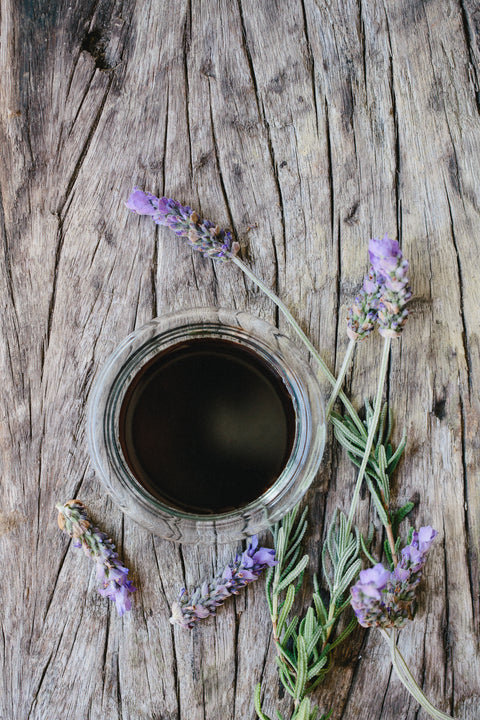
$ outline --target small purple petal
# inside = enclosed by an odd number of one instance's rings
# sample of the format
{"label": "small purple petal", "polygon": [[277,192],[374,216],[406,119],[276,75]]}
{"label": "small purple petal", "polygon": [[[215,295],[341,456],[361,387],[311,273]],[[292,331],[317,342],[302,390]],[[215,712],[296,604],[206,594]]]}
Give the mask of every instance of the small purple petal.
{"label": "small purple petal", "polygon": [[395,270],[398,264],[398,260],[402,255],[398,241],[389,238],[386,234],[383,239],[379,240],[374,238],[369,241],[369,251],[370,261],[375,271],[383,275],[387,275]]}
{"label": "small purple petal", "polygon": [[262,547],[255,552],[252,558],[254,563],[260,565],[266,565],[271,567],[279,563],[275,559],[275,550]]}
{"label": "small purple petal", "polygon": [[250,541],[250,543],[247,551],[250,556],[254,556],[253,555],[256,550],[258,546],[258,537],[257,535],[253,535]]}
{"label": "small purple petal", "polygon": [[258,576],[249,570],[245,568],[243,568],[237,573],[237,577],[241,579],[243,581],[250,582],[256,580]]}
{"label": "small purple petal", "polygon": [[117,610],[119,616],[123,616],[124,612],[131,610],[131,600],[129,594],[130,590],[125,584],[117,589],[116,593],[114,598],[110,598],[115,600]]}
{"label": "small purple petal", "polygon": [[361,584],[364,585],[372,584],[379,589],[383,589],[386,585],[390,576],[390,572],[386,570],[382,564],[378,562],[374,567],[361,571],[359,575]]}
{"label": "small purple petal", "polygon": [[152,194],[144,192],[135,187],[125,204],[127,208],[136,213],[142,215],[148,215],[152,216],[159,211],[159,200]]}
{"label": "small purple petal", "polygon": [[222,578],[227,580],[231,580],[232,578],[232,570],[229,565],[224,569],[223,573]]}
{"label": "small purple petal", "polygon": [[209,610],[205,607],[200,605],[198,605],[193,608],[193,612],[196,618],[202,619],[208,617],[210,614]]}
{"label": "small purple petal", "polygon": [[418,548],[422,553],[426,553],[429,549],[434,539],[438,535],[437,531],[430,526],[426,526],[419,529],[418,533],[414,533],[414,540],[416,540],[418,544]]}
{"label": "small purple petal", "polygon": [[397,566],[394,571],[394,576],[396,580],[402,583],[406,581],[410,576],[410,571],[406,569],[404,569],[399,566]]}

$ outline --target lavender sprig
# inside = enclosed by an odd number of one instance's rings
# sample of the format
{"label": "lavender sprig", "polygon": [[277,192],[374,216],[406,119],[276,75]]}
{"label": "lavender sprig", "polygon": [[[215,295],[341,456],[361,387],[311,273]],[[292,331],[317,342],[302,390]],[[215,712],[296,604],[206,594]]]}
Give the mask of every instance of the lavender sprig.
{"label": "lavender sprig", "polygon": [[126,207],[137,214],[151,216],[155,223],[169,227],[178,235],[186,238],[190,246],[199,251],[206,257],[225,261],[229,259],[230,254],[236,254],[239,248],[238,243],[234,242],[230,232],[221,228],[210,221],[200,219],[197,213],[190,206],[183,206],[177,201],[164,197],[158,198],[150,193],[145,193],[137,188],[134,188],[126,203]]}
{"label": "lavender sprig", "polygon": [[276,566],[275,550],[262,547],[258,548],[258,539],[256,535],[251,538],[249,546],[241,555],[237,555],[234,561],[227,566],[222,572],[209,582],[205,582],[191,593],[187,593],[186,589],[182,589],[177,601],[173,603],[170,622],[191,630],[198,620],[216,614],[217,609],[230,596],[236,594],[249,583],[255,581],[266,568]]}
{"label": "lavender sprig", "polygon": [[403,257],[398,242],[385,236],[381,241],[374,238],[369,241],[369,256],[372,263],[368,273],[364,278],[362,287],[348,311],[347,318],[347,335],[350,339],[338,377],[327,405],[327,418],[330,413],[341,388],[357,342],[367,339],[377,324],[380,334],[385,338],[398,337],[408,317],[407,303],[411,296],[407,275],[408,263]]}
{"label": "lavender sprig", "polygon": [[115,546],[110,538],[103,532],[93,526],[85,507],[79,500],[71,500],[63,504],[55,505],[59,512],[58,519],[59,528],[72,537],[74,547],[82,548],[87,556],[96,561],[97,577],[99,584],[98,590],[101,595],[115,602],[119,617],[131,609],[130,594],[136,590],[131,581],[126,578],[129,571],[123,564],[115,550]]}

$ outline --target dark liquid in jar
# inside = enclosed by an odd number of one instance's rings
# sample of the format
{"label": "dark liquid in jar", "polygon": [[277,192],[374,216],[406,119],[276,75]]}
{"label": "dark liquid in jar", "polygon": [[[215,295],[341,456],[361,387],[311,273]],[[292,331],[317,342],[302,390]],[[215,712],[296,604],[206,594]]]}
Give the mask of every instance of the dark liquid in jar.
{"label": "dark liquid in jar", "polygon": [[127,391],[120,411],[120,443],[125,458],[134,476],[148,492],[168,505],[191,513],[206,514],[226,512],[244,506],[264,493],[279,477],[291,453],[295,435],[295,414],[292,399],[281,377],[253,352],[232,341],[215,339],[193,339],[173,346],[152,359],[133,380]]}

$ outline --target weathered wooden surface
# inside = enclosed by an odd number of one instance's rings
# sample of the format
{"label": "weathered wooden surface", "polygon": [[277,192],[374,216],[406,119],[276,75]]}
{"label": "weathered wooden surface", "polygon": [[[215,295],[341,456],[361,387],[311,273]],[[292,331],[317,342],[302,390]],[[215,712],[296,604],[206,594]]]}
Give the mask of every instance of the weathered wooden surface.
{"label": "weathered wooden surface", "polygon": [[[1,567],[0,720],[20,720],[63,717],[143,720],[253,719],[252,686],[262,679],[266,713],[289,712],[288,698],[281,698],[261,581],[191,633],[169,626],[169,605],[182,585],[190,586],[225,563],[236,547],[180,547],[155,538],[124,516],[110,503],[91,468],[86,448],[85,405],[93,378],[112,349],[131,330],[166,310],[205,304],[241,307],[275,322],[275,308],[233,267],[212,265],[148,220],[131,216],[122,205],[133,184],[177,198],[236,232],[249,265],[282,296],[331,366],[338,368],[346,345],[345,314],[366,269],[366,243],[370,235],[397,236],[412,266],[413,312],[401,341],[394,343],[388,387],[398,424],[408,428],[409,444],[395,484],[397,499],[417,498],[414,523],[430,523],[440,531],[424,580],[418,617],[401,634],[400,646],[430,700],[458,718],[478,718],[480,709],[479,606],[479,306],[478,240],[480,236],[480,12],[475,0],[396,0],[388,3],[347,0],[176,0],[52,2],[1,0],[0,202],[2,334],[0,365],[2,382],[0,528]],[[377,633],[358,630],[336,655],[333,670],[318,696],[320,706],[345,720],[426,717],[392,674],[387,650]],[[113,607],[96,593],[93,568],[57,529],[54,504],[77,495],[116,539],[138,587],[133,612],[119,619]],[[339,448],[330,442],[322,470],[308,497],[311,524],[308,545],[316,569],[325,520],[337,505],[346,508],[355,473]],[[380,342],[376,337],[358,348],[347,386],[357,404],[374,392]],[[372,509],[365,496],[357,520],[366,528]]]}

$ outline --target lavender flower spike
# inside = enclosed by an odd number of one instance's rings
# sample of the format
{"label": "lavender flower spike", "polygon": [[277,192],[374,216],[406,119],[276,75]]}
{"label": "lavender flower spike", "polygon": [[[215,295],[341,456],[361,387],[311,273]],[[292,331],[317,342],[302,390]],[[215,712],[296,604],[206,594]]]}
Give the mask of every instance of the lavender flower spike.
{"label": "lavender flower spike", "polygon": [[258,548],[258,541],[257,536],[253,536],[247,549],[241,555],[237,555],[233,563],[229,564],[222,572],[209,582],[205,582],[189,594],[186,590],[182,589],[177,600],[172,606],[172,615],[169,621],[173,624],[177,624],[187,629],[191,629],[197,620],[216,614],[216,609],[231,595],[238,594],[239,590],[258,578],[264,568],[276,565],[275,550],[262,547]]}
{"label": "lavender flower spike", "polygon": [[78,500],[71,500],[63,505],[58,503],[55,507],[59,510],[58,521],[60,529],[72,537],[74,547],[81,547],[88,556],[96,562],[99,585],[98,591],[103,596],[115,601],[119,617],[131,609],[131,603],[130,594],[136,590],[131,581],[127,579],[128,571],[119,558],[112,540],[97,528],[93,527],[84,505]]}
{"label": "lavender flower spike", "polygon": [[137,214],[150,215],[155,223],[169,227],[179,236],[186,237],[189,244],[195,249],[203,253],[205,257],[210,257],[224,261],[228,260],[230,255],[238,253],[239,245],[233,241],[231,233],[218,227],[208,220],[201,220],[195,211],[188,206],[183,206],[175,200],[164,197],[158,198],[150,193],[146,193],[138,189],[134,188],[126,203],[126,207]]}
{"label": "lavender flower spike", "polygon": [[369,569],[360,572],[359,580],[351,589],[351,603],[360,624],[365,627],[396,628],[403,627],[407,619],[413,617],[412,606],[415,600],[415,590],[422,577],[422,573],[428,551],[437,533],[432,527],[426,526],[413,533],[412,542],[402,550],[400,562],[392,572],[387,571],[380,563]]}
{"label": "lavender flower spike", "polygon": [[378,313],[377,317],[380,334],[384,337],[399,337],[408,316],[406,305],[412,294],[409,285],[407,274],[409,265],[407,260],[403,258],[398,242],[389,238],[386,234],[382,240],[371,239],[369,243],[369,256],[379,289]]}

